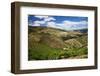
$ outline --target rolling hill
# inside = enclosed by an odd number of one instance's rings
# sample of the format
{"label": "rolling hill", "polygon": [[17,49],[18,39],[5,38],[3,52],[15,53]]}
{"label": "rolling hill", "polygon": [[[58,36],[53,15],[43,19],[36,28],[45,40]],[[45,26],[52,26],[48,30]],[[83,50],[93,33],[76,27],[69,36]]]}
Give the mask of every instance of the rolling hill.
{"label": "rolling hill", "polygon": [[28,29],[28,59],[31,60],[51,60],[56,59],[54,60],[59,59],[66,59],[73,58],[71,59],[78,58],[87,58],[88,51],[87,44],[87,29],[76,30],[70,31],[62,30],[53,28],[43,27],[35,27],[29,26]]}

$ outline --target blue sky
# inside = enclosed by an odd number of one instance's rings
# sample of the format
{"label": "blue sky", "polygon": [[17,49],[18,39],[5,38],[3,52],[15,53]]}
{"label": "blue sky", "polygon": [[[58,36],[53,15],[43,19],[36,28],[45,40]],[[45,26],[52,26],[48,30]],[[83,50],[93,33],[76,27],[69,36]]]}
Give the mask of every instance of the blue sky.
{"label": "blue sky", "polygon": [[43,26],[55,28],[67,30],[72,30],[83,29],[88,27],[88,17],[81,17],[77,16],[79,17],[75,16],[50,16],[36,15],[28,15],[28,25],[31,26]]}

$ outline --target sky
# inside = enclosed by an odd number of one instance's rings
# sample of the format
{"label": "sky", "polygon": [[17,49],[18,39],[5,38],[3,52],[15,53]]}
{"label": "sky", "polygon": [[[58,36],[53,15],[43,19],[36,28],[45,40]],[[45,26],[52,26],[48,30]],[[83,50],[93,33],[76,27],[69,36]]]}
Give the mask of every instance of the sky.
{"label": "sky", "polygon": [[48,27],[60,29],[67,30],[74,30],[83,29],[88,27],[88,17],[84,17],[74,16],[51,16],[37,15],[28,15],[28,26],[36,26],[34,27],[38,26],[36,27],[41,26]]}

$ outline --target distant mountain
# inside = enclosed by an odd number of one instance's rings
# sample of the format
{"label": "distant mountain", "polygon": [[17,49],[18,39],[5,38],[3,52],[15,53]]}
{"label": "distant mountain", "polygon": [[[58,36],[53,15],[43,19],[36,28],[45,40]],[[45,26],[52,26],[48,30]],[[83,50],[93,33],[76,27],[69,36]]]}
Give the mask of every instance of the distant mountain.
{"label": "distant mountain", "polygon": [[74,31],[78,32],[78,31],[82,33],[87,33],[88,32],[88,28],[78,29],[69,30],[58,28],[49,27],[45,26],[28,26],[32,28],[33,27],[34,28],[35,27],[48,28],[56,29],[64,31]]}
{"label": "distant mountain", "polygon": [[75,30],[73,31],[78,31],[82,33],[87,33],[88,31],[87,27],[86,29]]}

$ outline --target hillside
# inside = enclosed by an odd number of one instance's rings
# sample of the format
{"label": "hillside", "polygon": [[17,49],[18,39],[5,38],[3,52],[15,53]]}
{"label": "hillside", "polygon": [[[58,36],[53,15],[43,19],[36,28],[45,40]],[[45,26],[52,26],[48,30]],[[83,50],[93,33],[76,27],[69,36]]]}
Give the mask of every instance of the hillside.
{"label": "hillside", "polygon": [[64,59],[71,58],[87,58],[87,52],[88,54],[87,50],[88,52],[87,47],[87,29],[83,29],[83,32],[81,28],[81,30],[69,31],[61,30],[52,28],[44,27],[30,27],[29,25],[28,30],[28,51],[29,49],[28,55],[28,59],[31,60],[43,60],[58,59],[62,59],[66,58]]}

